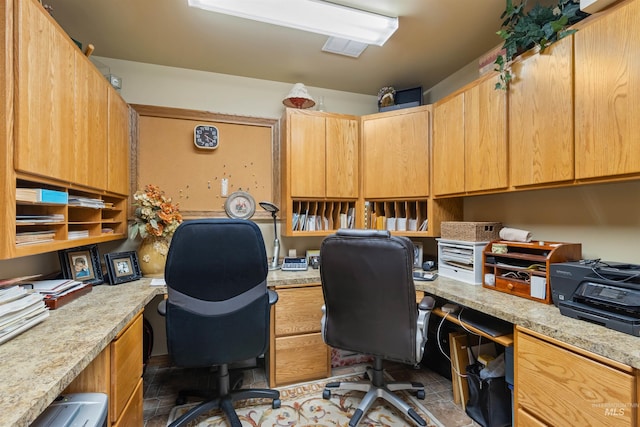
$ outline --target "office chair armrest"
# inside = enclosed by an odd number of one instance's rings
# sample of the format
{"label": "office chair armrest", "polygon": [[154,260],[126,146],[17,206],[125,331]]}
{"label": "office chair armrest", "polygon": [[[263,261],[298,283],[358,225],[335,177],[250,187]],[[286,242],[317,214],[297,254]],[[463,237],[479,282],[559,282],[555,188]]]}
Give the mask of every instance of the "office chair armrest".
{"label": "office chair armrest", "polygon": [[163,316],[167,315],[166,314],[166,299],[163,299],[158,305],[157,309],[159,314]]}
{"label": "office chair armrest", "polygon": [[428,325],[431,312],[435,305],[435,301],[433,297],[425,295],[418,305],[418,313],[416,345],[416,360],[420,361],[423,355],[428,336]]}
{"label": "office chair armrest", "polygon": [[429,296],[424,296],[422,300],[420,302],[418,306],[419,311],[420,310],[429,310],[429,311],[433,309],[435,305],[435,300],[433,297]]}
{"label": "office chair armrest", "polygon": [[277,292],[274,291],[270,289],[268,289],[269,299],[269,304],[271,305],[275,304],[278,300],[279,297],[278,296]]}

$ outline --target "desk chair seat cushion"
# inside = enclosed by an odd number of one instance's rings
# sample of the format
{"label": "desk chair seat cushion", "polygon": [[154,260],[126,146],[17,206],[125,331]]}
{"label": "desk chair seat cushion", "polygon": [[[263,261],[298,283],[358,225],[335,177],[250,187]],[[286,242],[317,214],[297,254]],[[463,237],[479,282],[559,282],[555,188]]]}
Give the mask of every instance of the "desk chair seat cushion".
{"label": "desk chair seat cushion", "polygon": [[168,288],[168,297],[166,307],[166,322],[168,351],[175,364],[184,367],[194,367],[218,365],[257,357],[266,351],[268,344],[270,306],[266,280],[268,272],[266,252],[261,232],[254,222],[243,220],[219,219],[184,221],[175,232],[170,246],[165,269],[165,278]]}
{"label": "desk chair seat cushion", "polygon": [[324,239],[321,246],[321,277],[326,308],[324,332],[325,342],[332,347],[377,356],[387,360],[411,364],[419,363],[416,338],[418,326],[418,313],[412,275],[413,267],[413,245],[409,239],[371,230],[341,230]]}

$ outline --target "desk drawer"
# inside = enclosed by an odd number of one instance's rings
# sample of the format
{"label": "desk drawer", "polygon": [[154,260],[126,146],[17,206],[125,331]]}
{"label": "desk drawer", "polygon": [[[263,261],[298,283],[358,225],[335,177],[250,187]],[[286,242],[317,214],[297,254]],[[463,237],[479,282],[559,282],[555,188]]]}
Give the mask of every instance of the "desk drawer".
{"label": "desk drawer", "polygon": [[324,302],[321,285],[316,286],[288,289],[278,289],[278,300],[275,306],[275,333],[276,337],[294,335],[313,332],[319,332],[321,328],[322,306]]}
{"label": "desk drawer", "polygon": [[119,419],[127,403],[134,392],[142,376],[142,367],[143,355],[142,346],[143,337],[142,332],[143,318],[141,313],[129,325],[111,344],[111,393],[110,398],[111,416],[111,420],[115,420]]}
{"label": "desk drawer", "polygon": [[331,373],[329,353],[329,347],[324,343],[320,332],[297,336],[276,338],[275,343],[275,382],[277,386],[328,377]]}
{"label": "desk drawer", "polygon": [[[438,274],[443,277],[447,277],[467,283],[477,285],[482,284],[481,279],[477,280],[477,275],[475,271],[453,266],[444,262],[439,262],[438,267]],[[479,265],[475,268],[480,268]]]}

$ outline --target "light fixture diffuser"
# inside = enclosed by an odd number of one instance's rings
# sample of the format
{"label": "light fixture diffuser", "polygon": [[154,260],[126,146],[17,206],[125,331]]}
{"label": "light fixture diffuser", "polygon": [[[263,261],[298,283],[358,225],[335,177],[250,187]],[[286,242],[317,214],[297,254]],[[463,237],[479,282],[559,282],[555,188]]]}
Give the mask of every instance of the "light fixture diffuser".
{"label": "light fixture diffuser", "polygon": [[398,19],[322,1],[314,0],[188,0],[189,6],[211,11],[302,30],[363,43],[382,46],[398,28]]}

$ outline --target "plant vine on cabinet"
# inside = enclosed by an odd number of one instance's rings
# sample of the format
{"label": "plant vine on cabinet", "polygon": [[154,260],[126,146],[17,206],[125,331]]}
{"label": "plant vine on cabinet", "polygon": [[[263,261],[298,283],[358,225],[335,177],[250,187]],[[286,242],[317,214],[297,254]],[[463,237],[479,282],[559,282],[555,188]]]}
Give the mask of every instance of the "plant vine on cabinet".
{"label": "plant vine on cabinet", "polygon": [[358,197],[359,161],[358,117],[353,116],[288,108],[284,114],[283,142],[281,146],[283,151],[283,192],[286,205],[283,235],[311,234],[324,235],[347,224],[343,223],[348,217],[354,227],[358,220],[356,205]]}
{"label": "plant vine on cabinet", "polygon": [[640,173],[640,151],[638,147],[638,136],[640,132],[640,121],[637,116],[640,106],[640,65],[637,60],[640,49],[640,0],[631,0],[622,3],[583,27],[574,34],[575,52],[575,123],[576,180]]}

